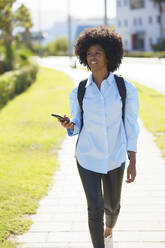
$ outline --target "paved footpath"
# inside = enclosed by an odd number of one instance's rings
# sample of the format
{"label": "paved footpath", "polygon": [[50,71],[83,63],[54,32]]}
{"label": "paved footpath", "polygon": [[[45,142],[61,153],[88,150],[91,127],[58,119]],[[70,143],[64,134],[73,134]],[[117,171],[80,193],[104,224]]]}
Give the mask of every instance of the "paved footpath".
{"label": "paved footpath", "polygon": [[[126,175],[126,170],[124,178],[121,205],[121,210],[117,224],[114,230],[114,248],[165,248],[165,161],[161,158],[159,150],[155,144],[152,136],[143,126],[142,122],[140,121],[141,131],[138,145],[137,164],[137,177],[135,182],[131,184],[125,183]],[[86,200],[78,173],[74,157],[74,149],[76,137],[67,137],[64,141],[62,148],[59,152],[59,157],[60,167],[54,176],[54,184],[46,197],[42,199],[36,215],[30,216],[34,222],[28,232],[23,235],[17,237],[18,247],[25,248],[92,248],[91,242],[88,229]]]}

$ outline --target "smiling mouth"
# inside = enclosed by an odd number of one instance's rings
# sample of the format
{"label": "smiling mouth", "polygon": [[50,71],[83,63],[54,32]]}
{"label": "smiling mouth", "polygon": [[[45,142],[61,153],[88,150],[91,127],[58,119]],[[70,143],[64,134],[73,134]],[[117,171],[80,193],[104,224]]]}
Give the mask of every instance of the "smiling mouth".
{"label": "smiling mouth", "polygon": [[94,61],[93,61],[90,63],[93,65],[98,63]]}

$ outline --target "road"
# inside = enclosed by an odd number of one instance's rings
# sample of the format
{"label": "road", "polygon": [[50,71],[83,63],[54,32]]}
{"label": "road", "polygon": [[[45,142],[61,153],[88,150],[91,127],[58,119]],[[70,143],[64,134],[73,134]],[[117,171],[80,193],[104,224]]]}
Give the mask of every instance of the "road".
{"label": "road", "polygon": [[[122,75],[126,78],[132,80],[156,90],[163,94],[165,94],[165,59],[160,60],[156,58],[155,59],[137,58],[124,58],[119,70],[118,71],[114,72]],[[74,64],[75,58],[71,59],[67,57],[50,57],[46,58],[39,58],[37,59],[40,64],[47,67],[54,68],[55,68],[59,70],[64,71],[69,75],[73,74],[73,71],[69,68],[71,67],[69,66]],[[79,73],[78,74],[80,79],[84,79],[84,73],[81,73],[81,70],[76,71],[75,69],[75,74]],[[76,63],[77,67],[81,67],[77,60]],[[88,76],[89,72],[86,72],[85,76]],[[76,79],[77,78],[77,74],[74,78]]]}
{"label": "road", "polygon": [[165,94],[165,60],[153,59],[132,58],[131,58],[124,58],[123,62],[120,67],[120,69],[116,72],[121,74],[125,77],[147,86],[156,90],[160,92],[161,93]]}

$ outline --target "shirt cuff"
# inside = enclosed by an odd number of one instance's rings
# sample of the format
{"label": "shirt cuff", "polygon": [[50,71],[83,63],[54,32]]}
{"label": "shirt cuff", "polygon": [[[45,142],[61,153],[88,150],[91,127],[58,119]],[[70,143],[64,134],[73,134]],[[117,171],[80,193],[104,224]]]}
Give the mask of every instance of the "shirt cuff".
{"label": "shirt cuff", "polygon": [[68,128],[67,129],[68,136],[73,136],[78,134],[79,133],[79,129],[75,124],[74,126],[74,130],[72,130]]}
{"label": "shirt cuff", "polygon": [[137,142],[133,141],[129,141],[127,144],[127,151],[130,151],[137,152]]}

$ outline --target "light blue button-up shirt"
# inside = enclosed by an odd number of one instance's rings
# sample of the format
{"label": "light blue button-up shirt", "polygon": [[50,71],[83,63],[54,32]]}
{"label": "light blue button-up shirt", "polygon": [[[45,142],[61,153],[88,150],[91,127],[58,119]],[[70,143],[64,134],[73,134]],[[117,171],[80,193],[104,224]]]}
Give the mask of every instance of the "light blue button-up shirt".
{"label": "light blue button-up shirt", "polygon": [[[83,125],[78,142],[75,155],[80,165],[86,169],[105,174],[109,171],[121,166],[121,163],[126,161],[127,151],[132,151],[137,152],[137,140],[139,132],[139,126],[137,120],[139,107],[137,90],[135,86],[126,80],[124,78],[127,93],[125,109],[125,127],[122,120],[122,102],[115,80],[113,73],[110,73],[107,79],[103,80],[101,84],[100,91],[92,78],[92,74],[90,74],[86,85],[86,89],[83,101]],[[79,134],[81,123],[81,112],[77,97],[77,87],[70,93],[70,104],[72,120],[75,124],[74,131],[67,129],[68,135],[71,136]]]}

